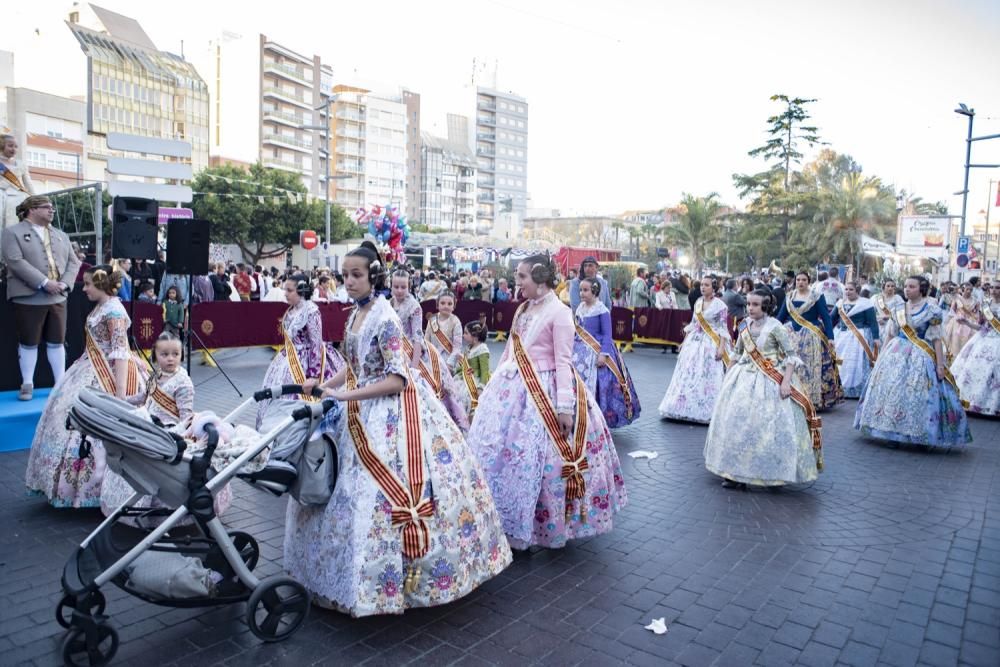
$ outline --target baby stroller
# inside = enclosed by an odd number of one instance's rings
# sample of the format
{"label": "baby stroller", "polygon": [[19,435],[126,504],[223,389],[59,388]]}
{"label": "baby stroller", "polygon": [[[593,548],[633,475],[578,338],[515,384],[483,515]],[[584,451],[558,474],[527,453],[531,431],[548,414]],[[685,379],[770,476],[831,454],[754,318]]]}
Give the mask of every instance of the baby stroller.
{"label": "baby stroller", "polygon": [[[335,479],[336,452],[324,437],[318,465],[310,437],[327,412],[338,405],[335,401],[311,402],[274,401],[292,406],[281,420],[277,420],[232,462],[216,472],[210,465],[220,437],[214,426],[206,425],[206,449],[192,454],[183,438],[136,414],[131,405],[105,393],[85,389],[71,410],[67,424],[84,434],[81,455],[85,455],[87,436],[101,439],[106,452],[108,467],[123,477],[137,492],[82,542],[65,565],[62,580],[64,594],[55,611],[58,623],[69,631],[61,644],[65,665],[106,665],[118,649],[118,636],[105,614],[106,600],[100,589],[109,582],[146,602],[171,607],[201,607],[246,602],[246,620],[252,633],[265,642],[281,641],[292,635],[307,618],[311,598],[305,587],[291,577],[276,575],[260,580],[252,572],[261,554],[256,540],[246,532],[227,532],[214,510],[214,496],[251,460],[274,443],[272,451],[312,449],[314,455],[308,462],[303,454],[298,462],[328,472],[330,489]],[[256,402],[304,392],[300,385],[287,385],[258,391],[223,420],[229,422],[242,410]],[[121,518],[159,518],[163,522],[149,531],[122,528]],[[266,486],[273,494],[293,490],[297,476],[285,474],[281,478],[285,486],[272,482]],[[196,535],[169,533],[187,517],[194,518]],[[153,495],[167,507],[132,507],[145,495]]]}

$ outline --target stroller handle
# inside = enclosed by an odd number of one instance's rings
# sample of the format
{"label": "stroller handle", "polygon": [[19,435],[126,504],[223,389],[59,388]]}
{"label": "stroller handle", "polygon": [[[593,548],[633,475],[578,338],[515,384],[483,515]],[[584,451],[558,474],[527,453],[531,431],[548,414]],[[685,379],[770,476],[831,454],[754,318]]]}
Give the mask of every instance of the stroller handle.
{"label": "stroller handle", "polygon": [[[254,393],[253,397],[255,401],[259,402],[265,400],[274,399],[286,395],[303,394],[304,392],[302,385],[292,384],[267,387]],[[312,389],[311,395],[316,398],[322,398],[322,390],[318,385]]]}

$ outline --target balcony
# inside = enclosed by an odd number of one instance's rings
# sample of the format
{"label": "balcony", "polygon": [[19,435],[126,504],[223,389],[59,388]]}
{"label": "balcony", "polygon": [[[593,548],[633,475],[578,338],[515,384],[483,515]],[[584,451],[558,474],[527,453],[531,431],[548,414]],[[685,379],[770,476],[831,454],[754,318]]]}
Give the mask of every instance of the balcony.
{"label": "balcony", "polygon": [[263,142],[272,144],[288,148],[310,154],[312,153],[313,146],[311,141],[308,142],[293,136],[289,136],[278,134],[263,134]]}
{"label": "balcony", "polygon": [[364,162],[357,160],[337,160],[336,167],[338,172],[363,173],[364,171]]}
{"label": "balcony", "polygon": [[492,133],[477,133],[477,139],[481,141],[489,141],[496,142],[496,135]]}
{"label": "balcony", "polygon": [[303,94],[272,86],[263,86],[262,93],[264,97],[270,97],[311,110],[312,110],[312,101],[307,101]]}
{"label": "balcony", "polygon": [[496,121],[495,116],[477,116],[477,124],[491,126],[496,127]]}
{"label": "balcony", "polygon": [[495,166],[491,163],[488,164],[484,163],[480,163],[478,166],[478,170],[481,172],[495,172]]}
{"label": "balcony", "polygon": [[287,125],[291,127],[296,127],[311,122],[304,117],[281,111],[266,109],[263,112],[263,120]]}
{"label": "balcony", "polygon": [[496,152],[492,149],[477,148],[476,155],[485,156],[491,156],[489,157],[495,156]]}
{"label": "balcony", "polygon": [[335,118],[338,120],[357,122],[364,122],[365,118],[363,114],[355,111],[340,109],[335,114]]}
{"label": "balcony", "polygon": [[312,74],[307,75],[304,70],[278,63],[265,61],[263,71],[266,73],[274,74],[305,86],[312,86]]}
{"label": "balcony", "polygon": [[493,188],[495,185],[495,181],[492,179],[482,179],[477,181],[477,187],[484,187]]}
{"label": "balcony", "polygon": [[477,201],[487,203],[491,203],[494,201],[494,197],[493,193],[482,193],[477,196]]}
{"label": "balcony", "polygon": [[339,137],[343,137],[359,139],[364,138],[360,130],[338,126],[335,133]]}
{"label": "balcony", "polygon": [[263,166],[267,168],[273,168],[303,174],[311,174],[311,171],[303,168],[301,164],[283,161],[276,158],[264,158],[263,162]]}
{"label": "balcony", "polygon": [[497,109],[495,102],[486,101],[482,100],[477,100],[477,109],[483,109],[493,111]]}

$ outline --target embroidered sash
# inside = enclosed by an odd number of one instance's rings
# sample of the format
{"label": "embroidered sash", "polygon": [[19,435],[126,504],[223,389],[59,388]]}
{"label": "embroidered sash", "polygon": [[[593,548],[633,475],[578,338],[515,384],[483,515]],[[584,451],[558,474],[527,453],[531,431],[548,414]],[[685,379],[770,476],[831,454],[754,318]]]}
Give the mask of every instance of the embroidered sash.
{"label": "embroidered sash", "polygon": [[594,351],[595,354],[599,355],[602,353],[600,344],[585,328],[578,323],[576,323],[576,334],[580,337],[581,341]]}
{"label": "embroidered sash", "polygon": [[[111,366],[94,340],[89,329],[85,329],[86,334],[85,339],[88,358],[95,370],[96,375],[104,391],[111,395],[116,395],[116,382]],[[138,393],[140,389],[139,369],[134,360],[130,358],[127,360],[127,370],[125,396],[132,396]]]}
{"label": "embroidered sash", "polygon": [[431,322],[431,329],[439,343],[448,355],[452,354],[453,350],[453,346],[451,340],[444,334],[436,317]]}
{"label": "embroidered sash", "polygon": [[[810,433],[818,469],[823,470],[821,429],[822,421],[810,399],[792,384],[790,398],[803,410]],[[784,378],[783,374],[761,353],[751,335],[748,326],[741,329],[740,335],[744,348],[759,369],[768,377],[780,386]]]}
{"label": "embroidered sash", "polygon": [[462,375],[471,398],[470,407],[471,411],[475,411],[478,406],[479,391],[476,382],[475,376],[469,363],[465,355],[460,357],[460,364]]}
{"label": "embroidered sash", "polygon": [[[426,380],[439,399],[443,397],[443,380],[441,375],[440,360],[439,354],[433,346],[426,347],[431,366],[430,370],[422,359],[417,366],[421,376]],[[413,344],[404,336],[402,345],[404,353],[408,359],[412,359],[413,351]]]}
{"label": "embroidered sash", "polygon": [[848,315],[842,303],[837,306],[841,321],[849,328],[862,347],[871,364],[874,364],[876,360],[876,354],[866,339]]}
{"label": "embroidered sash", "polygon": [[[931,345],[919,336],[909,323],[905,305],[896,311],[895,318],[900,330],[912,344],[923,351],[932,361],[936,365],[937,362],[935,353]],[[943,380],[952,386],[961,403],[964,408],[969,408],[969,403],[967,400],[961,399],[959,388],[955,379],[948,368],[945,365]]]}
{"label": "embroidered sash", "polygon": [[1,162],[0,163],[0,175],[22,192],[27,195],[31,194],[21,182],[17,175],[11,169]]}
{"label": "embroidered sash", "polygon": [[1000,320],[988,304],[984,303],[982,308],[985,318],[992,328],[998,333],[1000,333]]}
{"label": "embroidered sash", "polygon": [[[406,466],[408,486],[385,464],[371,448],[369,438],[360,416],[360,402],[356,400],[347,401],[348,429],[362,464],[391,504],[391,523],[402,530],[402,554],[410,560],[418,559],[427,553],[429,546],[429,531],[426,519],[434,515],[433,498],[423,498],[426,489],[419,418],[419,407],[417,393],[411,378],[406,377],[407,383],[401,394],[404,418],[407,457]],[[357,389],[357,378],[349,364],[346,368],[346,385],[348,390]]]}
{"label": "embroidered sash", "polygon": [[721,337],[711,326],[703,314],[703,300],[698,300],[695,305],[694,314],[701,328],[709,337],[717,348],[721,351],[722,361],[727,368],[730,365],[731,361],[727,348]]}
{"label": "embroidered sash", "polygon": [[[834,364],[839,364],[840,360],[837,358],[836,351],[831,342],[820,328],[805,319],[792,303],[792,295],[786,295],[786,309],[794,321],[802,327],[807,329],[817,336],[827,350]],[[809,304],[803,304],[803,309]]]}
{"label": "embroidered sash", "polygon": [[[282,333],[284,341],[284,347],[288,364],[294,383],[300,385],[304,384],[308,378],[291,338],[282,324]],[[326,346],[321,344],[321,365],[319,375],[319,379],[322,381],[325,371],[326,361]],[[320,399],[305,395],[301,395],[301,398],[306,401],[314,402]]]}
{"label": "embroidered sash", "polygon": [[180,416],[179,408],[174,398],[169,395],[161,389],[156,379],[156,375],[154,373],[151,377],[152,387],[148,397],[164,410],[179,420]]}
{"label": "embroidered sash", "polygon": [[[566,507],[567,521],[572,511],[572,500],[584,498],[586,489],[582,472],[590,468],[585,451],[587,425],[587,391],[582,379],[574,370],[576,396],[576,418],[574,440],[572,446],[561,431],[555,410],[541,383],[536,371],[521,342],[520,337],[512,328],[510,338],[514,357],[528,392],[551,438],[563,460],[561,477],[566,480]],[[586,511],[581,511],[581,521],[586,522]]]}

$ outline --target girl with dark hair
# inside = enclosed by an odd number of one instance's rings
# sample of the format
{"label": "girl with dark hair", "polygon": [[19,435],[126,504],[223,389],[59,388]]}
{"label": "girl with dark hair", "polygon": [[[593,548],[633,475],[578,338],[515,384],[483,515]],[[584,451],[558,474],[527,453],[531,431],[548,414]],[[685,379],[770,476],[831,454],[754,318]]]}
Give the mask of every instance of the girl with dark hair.
{"label": "girl with dark hair", "polygon": [[469,420],[467,409],[463,406],[460,392],[461,383],[453,378],[437,348],[424,342],[424,335],[422,327],[423,312],[419,303],[409,290],[409,275],[407,271],[398,268],[391,276],[390,285],[392,296],[390,302],[400,320],[404,339],[404,351],[416,380],[427,383],[429,387],[442,402],[456,424],[464,434],[469,430]]}
{"label": "girl with dark hair", "polygon": [[967,443],[972,441],[967,419],[954,378],[948,369],[942,342],[942,310],[927,297],[930,284],[921,276],[911,276],[903,283],[906,303],[894,309],[886,330],[885,344],[878,357],[856,411],[854,427],[872,438],[896,442],[948,447]]}
{"label": "girl with dark hair", "polygon": [[845,396],[849,398],[859,398],[866,384],[877,355],[879,340],[879,330],[874,303],[869,299],[859,295],[857,282],[849,281],[843,285],[845,297],[837,302],[833,312],[832,323],[835,329],[834,343],[837,355],[841,362],[839,370]]}
{"label": "girl with dark hair", "polygon": [[592,536],[611,531],[613,515],[627,503],[621,468],[608,427],[597,403],[572,365],[574,330],[573,316],[553,292],[555,271],[547,256],[533,256],[521,262],[516,269],[516,281],[526,301],[517,309],[503,356],[482,396],[468,437],[470,445],[481,463],[503,520],[503,528],[513,548],[524,549],[532,545],[561,548],[569,539]]}
{"label": "girl with dark hair", "polygon": [[76,430],[66,430],[68,412],[84,388],[100,389],[119,398],[138,404],[143,401],[147,370],[146,363],[130,352],[128,342],[129,316],[116,294],[121,288],[123,276],[106,264],[86,270],[83,277],[83,293],[96,305],[86,319],[85,352],[68,370],[52,392],[37,426],[27,466],[26,483],[29,492],[44,494],[52,505],[58,507],[98,507],[106,468],[104,448],[100,441],[88,437],[91,456],[80,457],[81,434]]}
{"label": "girl with dark hair", "polygon": [[613,341],[610,312],[600,299],[601,284],[594,278],[585,278],[580,281],[579,290],[581,301],[575,312],[577,336],[574,343],[573,364],[596,399],[609,428],[616,428],[628,425],[638,419],[641,408],[634,384],[623,359]]}
{"label": "girl with dark hair", "polygon": [[784,301],[780,303],[777,317],[790,331],[797,350],[797,356],[802,362],[799,372],[807,394],[818,411],[835,406],[843,401],[843,391],[837,365],[837,358],[833,342],[834,336],[828,305],[823,295],[819,291],[810,289],[810,275],[803,271],[795,274],[795,289],[786,294]]}
{"label": "girl with dark hair", "polygon": [[944,327],[945,349],[949,358],[954,359],[965,345],[978,331],[983,322],[983,315],[980,303],[973,295],[973,285],[965,281],[960,287],[951,304],[951,315]]}
{"label": "girl with dark hair", "polygon": [[476,320],[468,323],[465,327],[463,335],[463,353],[459,361],[459,371],[455,376],[458,398],[465,410],[470,423],[478,406],[479,397],[490,378],[490,353],[486,343],[488,331],[486,326],[483,322]]}
{"label": "girl with dark hair", "polygon": [[[343,365],[343,360],[330,343],[324,341],[322,321],[318,305],[310,299],[313,289],[306,275],[298,274],[285,281],[283,290],[289,306],[281,320],[282,346],[273,358],[264,376],[262,387],[269,387],[286,384],[302,384],[309,378],[330,379]],[[257,423],[259,427],[271,401],[262,401],[258,406]],[[279,400],[301,400],[297,397],[289,396]]]}
{"label": "girl with dark hair", "polygon": [[953,362],[951,369],[963,398],[969,401],[968,411],[983,415],[1000,416],[1000,280],[992,285],[990,295],[981,305],[985,323],[980,330],[962,349]]}
{"label": "girl with dark hair", "polygon": [[721,298],[717,297],[717,280],[707,277],[700,282],[701,297],[694,305],[692,322],[684,328],[685,335],[676,366],[669,385],[659,407],[660,417],[707,424],[711,417],[725,374],[732,345],[728,324],[728,308]]}
{"label": "girl with dark hair", "polygon": [[425,344],[436,348],[441,355],[447,366],[449,372],[453,374],[457,371],[462,349],[462,324],[458,317],[453,314],[456,303],[456,295],[450,291],[444,291],[437,297],[437,312],[429,317],[425,331]]}
{"label": "girl with dark hair", "polygon": [[339,474],[333,494],[326,506],[304,506],[289,499],[284,546],[284,568],[311,592],[315,603],[357,616],[402,613],[411,608],[446,604],[464,596],[509,565],[512,557],[483,472],[460,432],[428,386],[413,379],[405,353],[400,322],[389,302],[375,294],[386,278],[379,258],[363,247],[348,254],[343,263],[346,289],[356,303],[346,325],[344,347],[347,365],[323,385],[325,396],[339,401],[343,408],[330,411],[321,428],[338,442]]}
{"label": "girl with dark hair", "polygon": [[705,465],[708,470],[724,479],[723,486],[729,488],[744,488],[748,485],[773,486],[814,481],[822,467],[820,421],[797,376],[796,370],[801,364],[787,330],[773,316],[773,297],[768,289],[756,289],[747,296],[747,318],[740,324],[733,365],[726,374],[712,414],[704,448]]}

